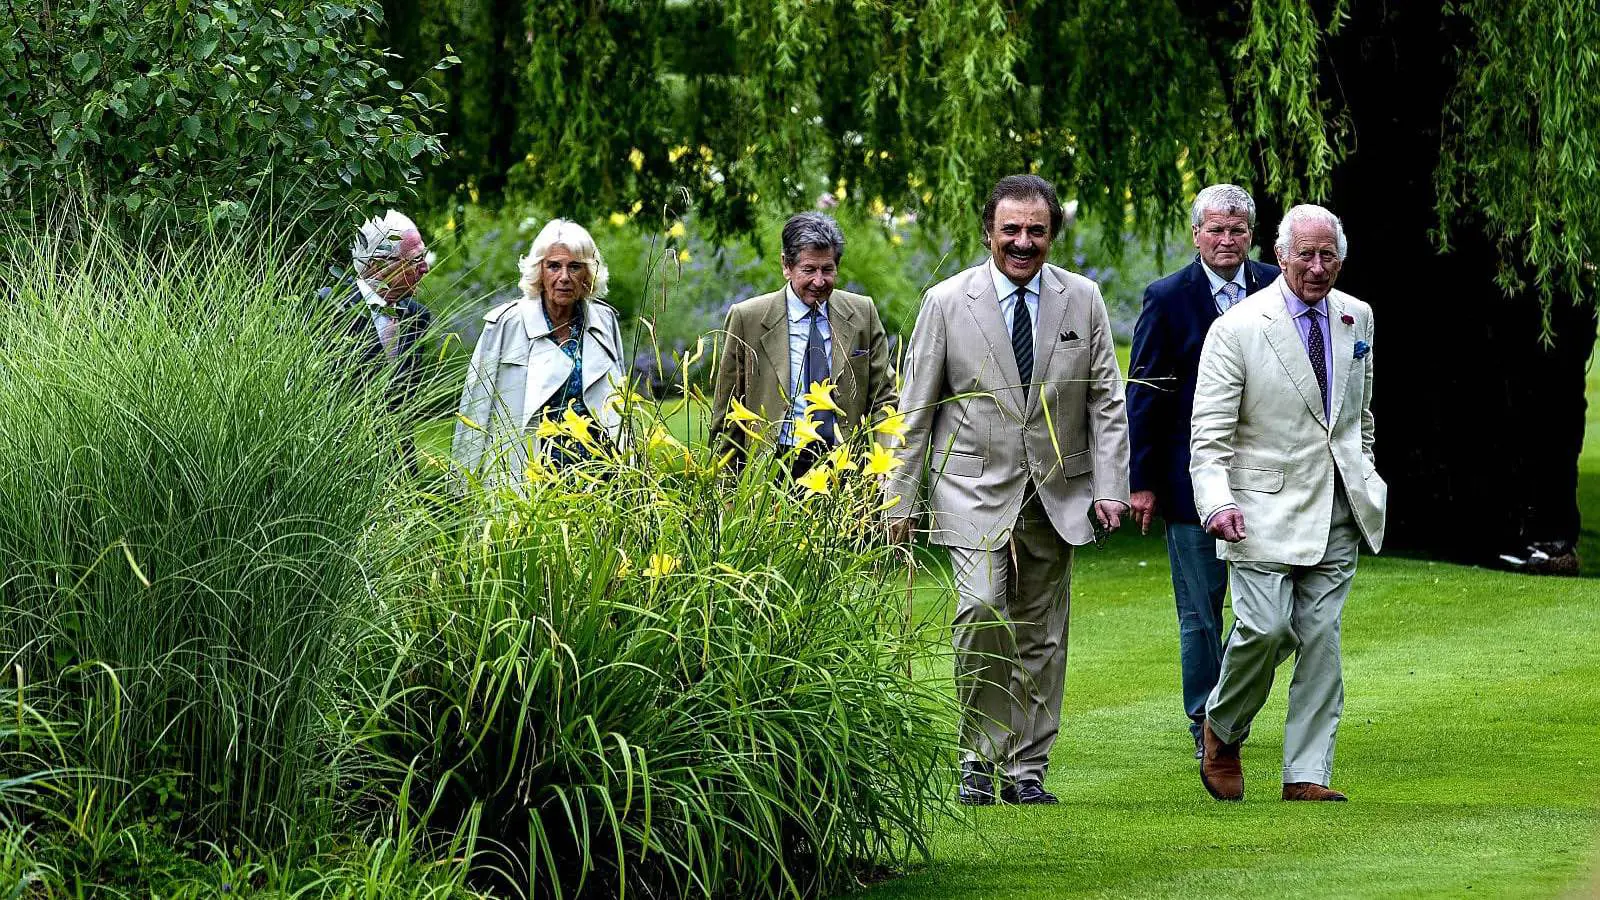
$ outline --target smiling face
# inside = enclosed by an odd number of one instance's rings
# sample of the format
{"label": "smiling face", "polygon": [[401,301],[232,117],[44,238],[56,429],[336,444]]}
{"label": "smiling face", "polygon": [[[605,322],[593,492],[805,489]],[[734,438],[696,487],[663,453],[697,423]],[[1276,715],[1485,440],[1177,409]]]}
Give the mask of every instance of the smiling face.
{"label": "smiling face", "polygon": [[797,296],[809,307],[815,307],[827,300],[833,291],[837,276],[837,265],[832,251],[827,249],[805,248],[800,251],[793,263],[783,262],[783,274]]}
{"label": "smiling face", "polygon": [[1232,277],[1244,260],[1251,241],[1251,230],[1245,215],[1213,211],[1206,211],[1200,224],[1193,226],[1192,231],[1193,240],[1201,258],[1210,269],[1226,279]]}
{"label": "smiling face", "polygon": [[1308,305],[1314,305],[1327,296],[1332,289],[1342,266],[1342,261],[1338,256],[1336,231],[1330,222],[1312,221],[1296,224],[1292,229],[1288,253],[1278,251],[1278,260],[1289,288]]}
{"label": "smiling face", "polygon": [[986,237],[995,266],[1017,285],[1026,285],[1045,264],[1052,238],[1050,208],[1043,198],[1035,196],[1027,199],[1003,198],[996,205],[992,229]]}

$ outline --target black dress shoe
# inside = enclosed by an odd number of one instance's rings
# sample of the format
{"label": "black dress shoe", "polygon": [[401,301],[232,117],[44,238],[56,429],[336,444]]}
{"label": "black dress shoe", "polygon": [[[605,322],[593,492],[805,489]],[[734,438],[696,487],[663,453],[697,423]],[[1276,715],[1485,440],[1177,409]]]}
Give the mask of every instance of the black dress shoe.
{"label": "black dress shoe", "polygon": [[1058,798],[1044,789],[1038,780],[1026,779],[1020,781],[1013,785],[1006,785],[1001,794],[1001,802],[1014,805],[1048,805],[1060,803]]}
{"label": "black dress shoe", "polygon": [[981,762],[963,762],[961,766],[961,780],[958,791],[959,802],[964,805],[975,806],[987,806],[995,803],[993,765]]}

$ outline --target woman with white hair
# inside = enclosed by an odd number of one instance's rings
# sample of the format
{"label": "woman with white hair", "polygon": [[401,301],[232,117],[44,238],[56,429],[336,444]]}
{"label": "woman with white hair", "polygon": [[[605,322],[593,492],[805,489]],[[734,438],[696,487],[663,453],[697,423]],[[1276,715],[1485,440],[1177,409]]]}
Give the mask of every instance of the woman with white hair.
{"label": "woman with white hair", "polygon": [[[566,465],[585,457],[595,440],[619,440],[622,416],[611,400],[625,379],[618,313],[601,299],[607,295],[609,272],[590,233],[574,222],[558,218],[545,225],[520,263],[522,297],[498,306],[486,314],[462,396],[452,451],[454,462],[487,481],[519,483],[529,458],[542,457],[549,465]],[[590,441],[579,440],[547,426],[540,437],[540,423],[566,424],[570,432],[577,416],[597,426]]]}

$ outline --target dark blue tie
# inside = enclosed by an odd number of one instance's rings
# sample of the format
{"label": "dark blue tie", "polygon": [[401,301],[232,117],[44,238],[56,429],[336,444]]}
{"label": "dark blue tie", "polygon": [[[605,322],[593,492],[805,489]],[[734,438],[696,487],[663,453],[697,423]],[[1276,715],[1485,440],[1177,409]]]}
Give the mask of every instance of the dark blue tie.
{"label": "dark blue tie", "polygon": [[[824,382],[829,378],[830,368],[825,342],[820,331],[820,307],[812,307],[807,314],[810,324],[803,370],[801,391],[809,390],[810,384]],[[835,413],[831,410],[817,410],[812,414],[818,425],[818,431],[831,447],[835,444]]]}
{"label": "dark blue tie", "polygon": [[1311,365],[1318,383],[1326,417],[1329,412],[1329,402],[1328,379],[1325,362],[1325,338],[1319,323],[1321,316],[1315,309],[1307,312],[1310,323],[1307,345]]}
{"label": "dark blue tie", "polygon": [[1018,288],[1015,295],[1015,305],[1011,333],[1011,339],[1020,380],[1025,400],[1029,394],[1033,373],[1034,352],[1033,347],[1033,330],[1026,304],[1026,288]]}

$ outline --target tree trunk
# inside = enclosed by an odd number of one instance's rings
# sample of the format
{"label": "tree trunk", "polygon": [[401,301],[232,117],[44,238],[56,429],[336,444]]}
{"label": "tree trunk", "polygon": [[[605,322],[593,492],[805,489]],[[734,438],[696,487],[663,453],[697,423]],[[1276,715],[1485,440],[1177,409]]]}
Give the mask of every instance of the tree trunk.
{"label": "tree trunk", "polygon": [[1354,0],[1346,27],[1328,44],[1322,81],[1331,98],[1347,107],[1354,125],[1353,150],[1335,172],[1329,206],[1344,220],[1351,247],[1339,287],[1373,304],[1377,328],[1374,346],[1378,467],[1390,485],[1389,540],[1396,549],[1479,562],[1535,541],[1577,539],[1576,471],[1585,422],[1585,369],[1596,338],[1596,320],[1587,298],[1558,297],[1553,311],[1554,339],[1548,346],[1539,341],[1541,315],[1537,285],[1508,295],[1493,282],[1498,255],[1478,222],[1457,222],[1451,252],[1441,254],[1428,235],[1438,224],[1433,177],[1440,150],[1441,111],[1456,76],[1451,47],[1463,38],[1447,32],[1439,3]]}

